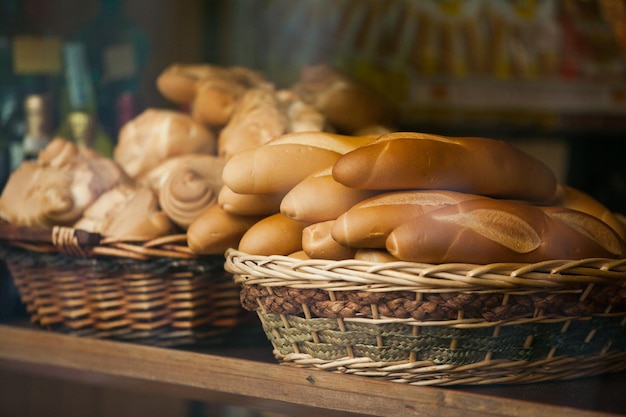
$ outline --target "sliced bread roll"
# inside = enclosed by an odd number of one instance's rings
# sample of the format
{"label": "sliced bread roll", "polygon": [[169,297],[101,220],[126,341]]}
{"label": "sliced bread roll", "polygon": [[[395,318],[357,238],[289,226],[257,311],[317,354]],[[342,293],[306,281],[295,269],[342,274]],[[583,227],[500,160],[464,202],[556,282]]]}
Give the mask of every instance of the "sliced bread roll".
{"label": "sliced bread roll", "polygon": [[618,258],[624,256],[624,241],[604,222],[588,214],[560,207],[538,207],[518,202],[489,199],[479,199],[466,201],[426,213],[394,229],[387,238],[386,249],[394,256],[403,260],[431,263],[443,263],[464,262],[476,264],[485,264],[498,262],[529,263],[558,259],[571,260],[590,258]]}
{"label": "sliced bread roll", "polygon": [[429,211],[456,204],[463,201],[488,197],[445,190],[407,190],[380,194],[359,202],[338,217],[332,230],[333,238],[344,245],[359,248],[385,248],[386,239],[393,229],[406,222]]}

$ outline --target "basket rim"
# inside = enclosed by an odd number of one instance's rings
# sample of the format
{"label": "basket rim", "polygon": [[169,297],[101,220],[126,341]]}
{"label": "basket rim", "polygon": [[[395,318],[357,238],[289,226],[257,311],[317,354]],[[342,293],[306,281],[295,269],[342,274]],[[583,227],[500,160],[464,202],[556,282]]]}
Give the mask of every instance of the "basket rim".
{"label": "basket rim", "polygon": [[282,255],[254,255],[231,248],[225,252],[225,269],[235,275],[235,281],[242,285],[261,284],[267,286],[287,286],[295,288],[315,288],[341,290],[366,289],[370,291],[445,289],[456,291],[479,290],[510,290],[520,288],[558,288],[594,284],[620,286],[626,285],[626,259],[591,258],[579,260],[553,260],[534,263],[497,263],[481,265],[463,263],[431,264],[400,261],[381,263],[351,259],[338,261],[321,259],[308,259],[304,260]]}

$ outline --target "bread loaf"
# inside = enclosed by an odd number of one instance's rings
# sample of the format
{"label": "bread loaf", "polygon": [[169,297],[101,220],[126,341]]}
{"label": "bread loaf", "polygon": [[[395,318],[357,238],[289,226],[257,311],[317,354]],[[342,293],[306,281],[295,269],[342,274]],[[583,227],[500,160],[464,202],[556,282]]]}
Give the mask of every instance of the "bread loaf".
{"label": "bread loaf", "polygon": [[618,258],[624,256],[624,242],[607,224],[588,214],[568,209],[555,207],[538,207],[518,202],[489,199],[478,199],[463,202],[426,213],[394,229],[388,237],[386,246],[389,253],[402,260],[431,263],[446,263],[463,262],[481,264],[500,262],[530,263],[558,259],[572,260],[590,258]]}
{"label": "bread loaf", "polygon": [[333,164],[341,154],[329,150],[314,146],[299,144],[291,144],[287,143],[271,146],[264,146],[237,154],[230,158],[224,167],[223,176],[224,183],[236,193],[245,194],[286,193],[298,183],[311,174]]}
{"label": "bread loaf", "polygon": [[394,262],[399,260],[393,256],[385,249],[377,249],[363,248],[361,249],[357,249],[354,256],[354,259],[364,261],[377,263]]}
{"label": "bread loaf", "polygon": [[340,260],[353,258],[356,252],[356,248],[351,248],[340,244],[332,238],[331,231],[335,220],[321,222],[312,224],[304,228],[302,235],[302,248],[309,258],[335,260]]}
{"label": "bread loaf", "polygon": [[332,165],[309,176],[293,187],[284,197],[280,205],[280,212],[286,216],[298,221],[312,223],[316,223],[335,219],[355,204],[377,193],[374,191],[349,188],[337,182],[332,175]]}
{"label": "bread loaf", "polygon": [[194,253],[206,255],[223,255],[227,249],[237,247],[241,238],[248,229],[254,224],[262,218],[260,217],[235,215],[227,212],[221,209],[218,204],[213,204],[203,211],[190,225],[187,231],[188,246]]}
{"label": "bread loaf", "polygon": [[344,245],[359,248],[385,248],[386,240],[390,232],[400,225],[426,212],[450,205],[456,204],[462,201],[488,197],[443,190],[410,190],[385,193],[373,196],[356,204],[338,217],[332,231],[333,238]]}
{"label": "bread loaf", "polygon": [[597,200],[589,195],[573,187],[562,184],[559,184],[555,198],[550,203],[550,204],[584,212],[594,216],[603,221],[613,228],[622,238],[625,238],[626,232],[624,225],[613,212]]}
{"label": "bread loaf", "polygon": [[218,203],[222,209],[232,214],[252,216],[267,216],[280,212],[280,205],[284,195],[283,193],[263,194],[241,194],[233,192],[230,188],[224,185],[220,191],[218,197]]}
{"label": "bread loaf", "polygon": [[411,189],[443,189],[502,198],[542,202],[552,199],[556,191],[556,178],[553,172],[542,162],[505,142],[480,138],[453,138],[417,133],[396,132],[380,136],[375,142],[356,149],[344,155],[334,164],[333,175],[336,180],[349,187],[365,189],[386,190]]}
{"label": "bread loaf", "polygon": [[303,223],[292,220],[281,214],[277,213],[260,220],[248,229],[242,237],[238,247],[242,251],[251,254],[267,256],[272,255],[287,255],[302,250],[302,231],[308,225]]}

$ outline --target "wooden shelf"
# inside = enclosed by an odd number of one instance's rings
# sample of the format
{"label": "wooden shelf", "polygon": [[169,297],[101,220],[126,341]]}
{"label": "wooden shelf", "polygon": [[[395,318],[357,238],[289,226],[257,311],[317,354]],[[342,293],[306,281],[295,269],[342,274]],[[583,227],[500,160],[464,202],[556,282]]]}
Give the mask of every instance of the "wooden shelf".
{"label": "wooden shelf", "polygon": [[296,409],[299,416],[343,416],[360,415],[383,416],[482,416],[534,416],[549,415],[553,417],[602,416],[626,414],[626,402],[621,393],[626,379],[625,372],[580,380],[518,386],[504,386],[449,388],[412,386],[368,378],[278,365],[273,359],[267,343],[250,343],[249,336],[244,345],[236,342],[225,345],[191,350],[156,347],[67,335],[9,323],[0,325],[0,369],[61,379],[180,397],[195,400],[228,404],[276,412],[292,413]]}

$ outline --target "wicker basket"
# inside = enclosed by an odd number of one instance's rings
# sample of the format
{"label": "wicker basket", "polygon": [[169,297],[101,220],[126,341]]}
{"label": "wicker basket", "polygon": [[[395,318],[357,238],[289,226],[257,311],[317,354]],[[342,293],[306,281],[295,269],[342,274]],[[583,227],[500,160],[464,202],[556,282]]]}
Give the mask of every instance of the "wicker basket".
{"label": "wicker basket", "polygon": [[241,303],[247,309],[257,312],[266,335],[273,345],[275,358],[283,364],[374,377],[418,385],[515,384],[568,379],[626,370],[626,260],[589,259],[580,261],[555,261],[532,264],[504,264],[482,265],[454,264],[433,265],[404,262],[374,263],[352,260],[339,261],[303,260],[281,256],[255,256],[230,249],[226,254],[226,270],[235,274],[235,280],[241,287]]}
{"label": "wicker basket", "polygon": [[123,340],[162,346],[176,346],[219,343],[245,318],[245,310],[240,307],[237,287],[233,282],[232,276],[224,270],[224,256],[198,257],[187,248],[184,234],[147,241],[122,241],[104,238],[99,235],[69,228],[37,229],[0,224],[0,257],[5,262],[33,323],[52,330],[87,336]]}

